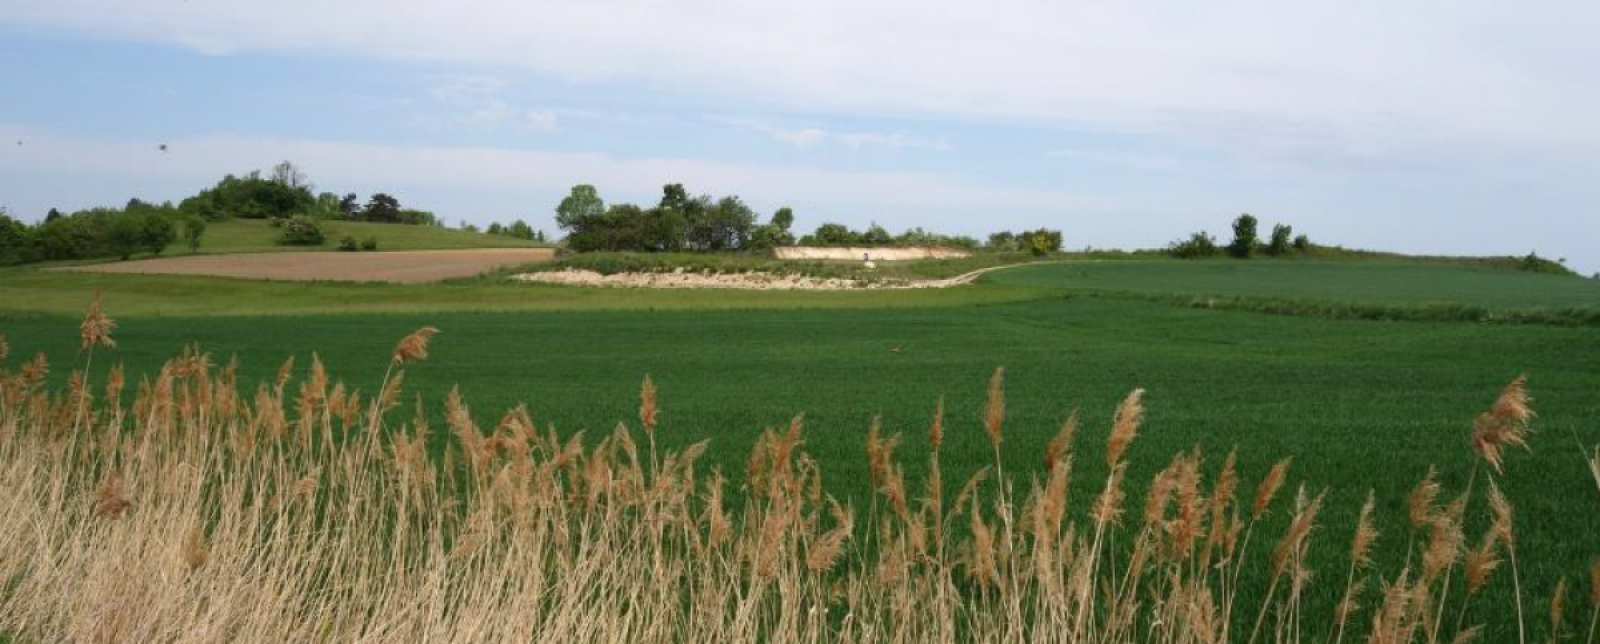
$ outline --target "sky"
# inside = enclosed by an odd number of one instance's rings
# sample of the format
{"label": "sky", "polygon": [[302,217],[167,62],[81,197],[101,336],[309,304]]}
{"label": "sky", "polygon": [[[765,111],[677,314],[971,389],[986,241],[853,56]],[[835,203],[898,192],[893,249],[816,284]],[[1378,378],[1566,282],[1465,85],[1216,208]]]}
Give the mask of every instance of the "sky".
{"label": "sky", "polygon": [[1600,3],[1484,0],[1274,0],[1261,2],[1160,0],[810,0],[803,2],[692,0],[0,0],[0,206],[28,221],[50,210],[180,199],[220,179],[291,159],[323,191],[391,194],[454,223],[525,220],[554,234],[553,208],[573,184],[593,183],[608,202],[654,203],[663,184],[682,182],[694,193],[737,194],[762,214],[789,205],[803,230],[827,221],[982,236],[997,229],[1062,229],[1067,248],[1157,247],[1201,229],[1226,239],[1231,218],[1245,211],[1326,244],[1428,254],[1527,254],[1563,259],[1587,275],[1600,267]]}

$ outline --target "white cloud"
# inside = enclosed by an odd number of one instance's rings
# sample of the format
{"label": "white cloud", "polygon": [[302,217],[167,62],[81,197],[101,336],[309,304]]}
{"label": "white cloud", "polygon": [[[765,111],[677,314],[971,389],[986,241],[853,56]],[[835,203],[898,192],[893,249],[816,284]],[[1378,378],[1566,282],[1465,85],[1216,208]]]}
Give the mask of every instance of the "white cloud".
{"label": "white cloud", "polygon": [[1201,131],[1216,118],[1268,124],[1294,123],[1316,146],[1360,150],[1378,138],[1387,150],[1465,141],[1493,151],[1507,146],[1590,156],[1600,140],[1600,86],[1591,79],[1600,62],[1600,42],[1593,38],[1600,3],[1541,2],[1510,4],[1496,0],[1343,1],[1147,0],[1138,3],[1077,1],[833,0],[794,3],[683,0],[664,4],[653,0],[341,0],[283,0],[267,3],[148,0],[10,0],[0,4],[0,18],[13,25],[45,26],[188,46],[211,53],[254,51],[345,54],[411,61],[482,64],[586,82],[631,82],[718,97],[735,96],[788,108],[1021,120],[1135,130]]}
{"label": "white cloud", "polygon": [[811,149],[826,143],[836,143],[853,151],[868,147],[880,147],[892,149],[921,149],[946,151],[954,148],[943,138],[932,138],[899,131],[884,133],[862,132],[837,132],[816,127],[784,128],[760,121],[735,119],[727,123],[762,133],[799,149]]}
{"label": "white cloud", "polygon": [[[516,107],[503,96],[510,82],[502,78],[488,75],[461,75],[439,78],[426,94],[449,114],[442,120],[449,125],[473,129],[494,130],[506,128],[552,133],[560,130],[560,119],[558,113],[551,109],[526,110]],[[418,123],[427,123],[431,119],[425,114],[415,114],[411,120]]]}

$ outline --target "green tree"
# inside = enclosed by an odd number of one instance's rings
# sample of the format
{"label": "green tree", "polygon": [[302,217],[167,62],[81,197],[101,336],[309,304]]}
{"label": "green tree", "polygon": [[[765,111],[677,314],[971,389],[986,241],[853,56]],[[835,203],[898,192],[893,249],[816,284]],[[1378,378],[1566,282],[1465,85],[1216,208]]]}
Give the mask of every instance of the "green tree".
{"label": "green tree", "polygon": [[104,242],[108,251],[123,260],[127,260],[143,245],[144,235],[144,228],[138,215],[126,212],[122,212],[110,217],[107,221],[104,233]]}
{"label": "green tree", "polygon": [[1266,251],[1270,255],[1276,257],[1281,257],[1287,255],[1291,248],[1292,227],[1283,224],[1274,225]]}
{"label": "green tree", "polygon": [[990,250],[1000,252],[1010,252],[1018,250],[1018,243],[1016,235],[1009,231],[999,231],[989,235],[986,246]]}
{"label": "green tree", "polygon": [[855,245],[860,243],[858,235],[843,224],[833,223],[823,223],[810,235],[806,236],[801,243],[808,246],[846,246]]}
{"label": "green tree", "polygon": [[1293,239],[1293,247],[1298,251],[1303,253],[1309,251],[1311,247],[1311,243],[1305,234],[1300,234]]}
{"label": "green tree", "polygon": [[393,223],[401,221],[401,207],[398,199],[385,193],[376,193],[371,196],[363,211],[362,217],[366,222]]}
{"label": "green tree", "polygon": [[1233,227],[1234,238],[1228,247],[1229,254],[1237,258],[1249,258],[1254,251],[1258,243],[1257,226],[1257,219],[1248,213],[1244,213],[1234,220]]}
{"label": "green tree", "polygon": [[506,231],[508,235],[514,238],[528,240],[533,240],[535,237],[533,229],[525,221],[518,219],[513,222],[507,227]]}
{"label": "green tree", "polygon": [[788,207],[780,207],[773,215],[770,221],[771,225],[785,232],[789,232],[792,228],[794,220],[794,215],[792,209]]}
{"label": "green tree", "polygon": [[189,215],[184,218],[183,227],[183,233],[185,241],[191,252],[197,252],[201,246],[203,236],[207,226],[206,222],[203,218],[196,215]]}
{"label": "green tree", "polygon": [[177,229],[172,220],[157,211],[138,213],[140,232],[139,241],[142,248],[150,253],[158,255],[164,252],[165,248],[177,239]]}

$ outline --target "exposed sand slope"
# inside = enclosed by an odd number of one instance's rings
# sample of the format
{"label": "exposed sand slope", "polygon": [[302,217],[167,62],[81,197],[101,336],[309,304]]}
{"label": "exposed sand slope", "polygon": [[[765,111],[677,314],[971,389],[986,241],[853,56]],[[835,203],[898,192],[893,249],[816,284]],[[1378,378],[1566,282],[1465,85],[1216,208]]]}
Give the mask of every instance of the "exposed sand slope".
{"label": "exposed sand slope", "polygon": [[499,267],[552,260],[555,250],[547,248],[483,249],[373,252],[298,252],[201,255],[140,260],[60,268],[64,270],[108,273],[194,275],[297,281],[325,280],[329,281],[419,283],[476,275]]}
{"label": "exposed sand slope", "polygon": [[971,283],[981,274],[1010,266],[997,266],[977,270],[947,279],[917,280],[882,280],[874,281],[834,278],[821,278],[796,275],[778,275],[765,273],[717,274],[686,272],[656,273],[621,273],[606,275],[593,271],[570,269],[519,274],[513,279],[534,282],[596,287],[649,288],[783,290],[830,290],[943,288]]}

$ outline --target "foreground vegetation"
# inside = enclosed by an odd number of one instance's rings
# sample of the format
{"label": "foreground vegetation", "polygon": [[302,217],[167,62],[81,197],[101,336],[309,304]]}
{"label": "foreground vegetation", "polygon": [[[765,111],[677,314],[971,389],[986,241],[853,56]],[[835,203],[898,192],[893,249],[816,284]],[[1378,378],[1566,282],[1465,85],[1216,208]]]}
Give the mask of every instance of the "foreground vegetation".
{"label": "foreground vegetation", "polygon": [[[1268,466],[1247,454],[1183,449],[1161,468],[1145,437],[1166,429],[1136,389],[1099,422],[1071,413],[1019,459],[1005,373],[995,370],[975,416],[939,401],[912,439],[874,421],[850,455],[812,452],[815,431],[803,416],[759,434],[737,474],[703,473],[715,450],[670,422],[671,400],[647,377],[624,424],[589,435],[538,427],[523,406],[482,427],[456,391],[445,398],[442,424],[409,403],[407,371],[424,358],[435,329],[425,328],[401,340],[369,395],[335,380],[313,356],[307,369],[287,364],[254,389],[233,362],[219,368],[209,355],[189,350],[128,392],[129,375],[116,368],[101,380],[75,374],[62,389],[48,385],[41,359],[0,375],[0,576],[12,581],[0,594],[0,629],[24,641],[516,641],[549,636],[585,641],[859,641],[1330,642],[1537,641],[1583,638],[1600,605],[1600,568],[1564,561],[1538,525],[1551,521],[1518,497],[1515,472],[1534,465],[1508,449],[1525,447],[1533,413],[1520,378],[1456,438],[1443,471],[1419,475],[1420,484],[1332,491],[1288,458]],[[1595,480],[1541,480],[1556,499],[1526,499],[1593,527]],[[84,322],[77,347],[85,367],[106,359],[113,325],[95,309]],[[827,483],[842,468],[870,483],[869,499],[835,500]],[[897,455],[902,440],[919,453]]]}

